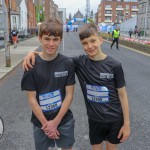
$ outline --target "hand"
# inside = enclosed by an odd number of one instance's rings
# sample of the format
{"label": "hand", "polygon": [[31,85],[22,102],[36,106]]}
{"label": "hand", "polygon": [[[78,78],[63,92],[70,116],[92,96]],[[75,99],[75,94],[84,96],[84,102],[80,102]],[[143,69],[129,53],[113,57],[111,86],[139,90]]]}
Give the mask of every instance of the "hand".
{"label": "hand", "polygon": [[[123,125],[122,128],[120,130],[119,134],[118,134],[118,138],[121,138],[120,142],[123,142],[128,139],[129,136],[130,135],[130,126],[129,125]],[[122,138],[121,138],[122,137]]]}
{"label": "hand", "polygon": [[58,124],[53,120],[49,120],[51,121],[48,121],[43,125],[41,129],[42,129],[49,138],[55,139],[60,138],[58,136],[60,135],[57,129]]}
{"label": "hand", "polygon": [[[28,71],[30,68],[33,68],[33,66],[31,66],[35,64],[35,56],[33,52],[29,52],[26,57],[25,57],[22,65],[24,70]],[[30,62],[31,59],[31,62]],[[31,64],[32,63],[32,64]]]}
{"label": "hand", "polygon": [[53,133],[45,134],[51,139],[59,139],[60,132],[59,134],[58,130],[55,132],[51,132]]}
{"label": "hand", "polygon": [[51,121],[48,121],[43,125],[41,129],[44,130],[44,131],[46,134],[47,135],[57,131],[57,128],[58,124],[53,120],[49,120]]}

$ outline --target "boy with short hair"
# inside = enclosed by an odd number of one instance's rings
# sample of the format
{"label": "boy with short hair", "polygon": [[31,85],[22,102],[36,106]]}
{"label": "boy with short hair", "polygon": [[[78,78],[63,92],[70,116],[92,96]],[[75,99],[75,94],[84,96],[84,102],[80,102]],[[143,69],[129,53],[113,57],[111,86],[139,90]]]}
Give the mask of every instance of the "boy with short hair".
{"label": "boy with short hair", "polygon": [[59,53],[58,52],[58,48],[60,44],[62,39],[63,30],[63,26],[58,19],[51,18],[51,19],[45,22],[40,26],[39,37],[42,47],[42,52],[36,56],[35,60],[35,64],[33,68],[25,72],[22,79],[21,86],[22,90],[26,90],[29,101],[29,105],[30,105],[33,113],[32,114],[31,122],[33,123],[34,134],[35,146],[36,150],[48,150],[49,147],[55,147],[55,145],[63,150],[71,150],[73,146],[74,142],[74,120],[72,112],[69,108],[72,102],[74,89],[75,80],[74,65],[73,61],[69,58]]}
{"label": "boy with short hair", "polygon": [[[82,56],[72,58],[75,65],[75,70],[79,80],[81,87],[83,93],[88,115],[89,121],[89,132],[90,142],[92,146],[92,150],[102,150],[102,145],[103,141],[106,141],[106,146],[107,150],[117,150],[117,145],[121,142],[125,141],[129,137],[130,133],[130,126],[129,113],[128,100],[126,91],[125,86],[125,82],[123,70],[120,62],[117,61],[111,57],[104,54],[101,50],[102,39],[99,35],[96,25],[88,23],[84,25],[81,29],[79,33],[79,37],[82,45],[87,55],[80,55]],[[24,61],[24,68],[28,68],[26,67],[31,65],[28,62],[31,57],[34,62],[33,52],[28,54],[28,58]]]}

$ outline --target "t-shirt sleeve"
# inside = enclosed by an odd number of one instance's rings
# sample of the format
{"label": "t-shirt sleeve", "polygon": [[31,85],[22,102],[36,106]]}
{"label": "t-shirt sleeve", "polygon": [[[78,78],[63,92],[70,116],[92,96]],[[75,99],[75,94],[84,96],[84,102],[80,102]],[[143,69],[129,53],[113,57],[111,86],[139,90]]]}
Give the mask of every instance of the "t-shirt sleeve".
{"label": "t-shirt sleeve", "polygon": [[71,57],[71,58],[73,61],[75,66],[77,66],[79,61],[79,56],[75,56],[77,57]]}
{"label": "t-shirt sleeve", "polygon": [[28,70],[30,71],[25,71],[22,78],[21,85],[21,90],[30,91],[35,91],[36,90],[35,81],[33,74],[33,69]]}
{"label": "t-shirt sleeve", "polygon": [[69,63],[68,73],[68,77],[66,85],[69,86],[70,85],[74,85],[75,83],[75,65],[72,60],[70,64]]}
{"label": "t-shirt sleeve", "polygon": [[122,67],[122,65],[121,64],[117,64],[119,65],[115,66],[114,72],[114,76],[116,87],[117,88],[121,88],[126,85],[125,80],[124,73]]}

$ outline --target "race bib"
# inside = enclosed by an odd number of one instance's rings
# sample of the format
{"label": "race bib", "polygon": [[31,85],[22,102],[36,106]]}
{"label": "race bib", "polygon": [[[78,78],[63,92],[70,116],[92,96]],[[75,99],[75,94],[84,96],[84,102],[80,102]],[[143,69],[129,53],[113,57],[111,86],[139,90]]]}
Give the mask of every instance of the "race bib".
{"label": "race bib", "polygon": [[107,88],[108,87],[102,86],[98,86],[90,85],[86,85],[87,93],[87,98],[90,102],[105,103],[109,102],[109,92]]}
{"label": "race bib", "polygon": [[56,90],[58,91],[55,91],[39,95],[39,100],[40,106],[43,112],[46,112],[54,110],[60,108],[62,103],[61,95],[60,90]]}

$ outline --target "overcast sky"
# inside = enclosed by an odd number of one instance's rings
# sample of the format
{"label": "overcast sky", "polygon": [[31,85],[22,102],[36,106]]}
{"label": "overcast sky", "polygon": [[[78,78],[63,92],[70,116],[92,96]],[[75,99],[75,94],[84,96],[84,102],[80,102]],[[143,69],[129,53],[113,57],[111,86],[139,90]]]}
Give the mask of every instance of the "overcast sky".
{"label": "overcast sky", "polygon": [[[59,8],[66,8],[67,14],[67,18],[70,12],[72,14],[73,16],[75,12],[76,13],[78,10],[79,9],[82,14],[85,15],[86,1],[87,0],[53,0],[55,4],[57,4]],[[90,0],[90,10],[91,10],[95,11],[93,12],[96,13],[98,6],[99,5],[101,0]]]}

